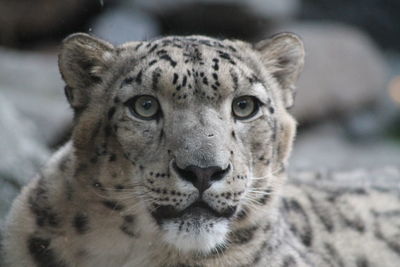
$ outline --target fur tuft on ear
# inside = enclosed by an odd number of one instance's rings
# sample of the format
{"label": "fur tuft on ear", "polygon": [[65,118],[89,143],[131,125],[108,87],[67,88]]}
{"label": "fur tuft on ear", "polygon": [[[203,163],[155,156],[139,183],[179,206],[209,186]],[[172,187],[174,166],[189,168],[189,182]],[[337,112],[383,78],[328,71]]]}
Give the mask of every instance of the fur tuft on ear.
{"label": "fur tuft on ear", "polygon": [[114,56],[114,49],[113,45],[84,33],[79,33],[68,36],[62,43],[59,55],[59,67],[62,77],[66,83],[65,92],[68,100],[73,108],[77,110],[84,108],[88,101],[88,88],[97,83],[101,82],[103,73],[108,70]]}
{"label": "fur tuft on ear", "polygon": [[261,41],[255,45],[256,50],[260,53],[263,63],[276,79],[282,88],[283,92],[282,93],[283,100],[286,108],[289,108],[293,106],[295,92],[295,88],[294,84],[297,80],[304,64],[304,58],[305,54],[303,42],[298,36],[292,33],[281,33],[271,37],[271,38]]}

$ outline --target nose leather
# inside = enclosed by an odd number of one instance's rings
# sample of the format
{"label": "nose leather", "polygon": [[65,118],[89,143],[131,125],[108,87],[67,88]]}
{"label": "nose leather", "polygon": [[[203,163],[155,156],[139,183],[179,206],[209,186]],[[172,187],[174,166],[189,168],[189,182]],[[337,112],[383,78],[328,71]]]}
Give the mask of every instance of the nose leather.
{"label": "nose leather", "polygon": [[230,164],[226,169],[222,169],[222,168],[218,166],[214,166],[203,168],[197,166],[191,165],[183,169],[179,168],[175,163],[175,168],[181,179],[191,182],[199,191],[200,195],[205,191],[211,186],[213,181],[221,180],[225,177],[230,168]]}

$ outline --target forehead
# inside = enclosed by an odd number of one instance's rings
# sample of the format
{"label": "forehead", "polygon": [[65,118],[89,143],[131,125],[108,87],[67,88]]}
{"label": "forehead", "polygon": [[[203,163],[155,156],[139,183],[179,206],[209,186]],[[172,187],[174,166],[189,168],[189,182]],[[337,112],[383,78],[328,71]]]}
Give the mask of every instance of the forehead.
{"label": "forehead", "polygon": [[124,71],[120,81],[120,87],[124,88],[127,92],[132,91],[139,94],[148,93],[160,95],[182,101],[193,99],[200,99],[217,102],[235,93],[243,94],[241,91],[251,88],[256,84],[260,87],[261,81],[258,73],[249,66],[244,51],[234,43],[230,41],[222,41],[205,37],[169,37],[149,42],[129,43],[121,47],[121,56],[124,60],[123,64]]}

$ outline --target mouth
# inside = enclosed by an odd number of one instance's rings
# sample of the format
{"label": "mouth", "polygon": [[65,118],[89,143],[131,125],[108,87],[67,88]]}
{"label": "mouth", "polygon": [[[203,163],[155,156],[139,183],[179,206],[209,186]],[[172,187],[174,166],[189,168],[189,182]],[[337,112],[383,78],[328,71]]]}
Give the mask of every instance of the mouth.
{"label": "mouth", "polygon": [[212,208],[205,202],[201,200],[197,200],[185,209],[180,211],[171,206],[172,205],[158,206],[156,210],[151,214],[160,225],[164,220],[168,220],[180,218],[199,218],[201,217],[206,219],[229,218],[234,214],[236,210],[236,206],[227,208],[220,212],[217,211]]}

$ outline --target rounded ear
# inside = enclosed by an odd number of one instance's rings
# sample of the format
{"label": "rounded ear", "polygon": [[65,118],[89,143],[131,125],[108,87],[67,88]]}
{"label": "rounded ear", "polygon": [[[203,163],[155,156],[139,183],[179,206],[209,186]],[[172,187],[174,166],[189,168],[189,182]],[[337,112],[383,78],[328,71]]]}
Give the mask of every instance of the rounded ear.
{"label": "rounded ear", "polygon": [[87,105],[89,95],[88,88],[92,87],[93,85],[102,81],[102,74],[108,70],[114,57],[114,49],[113,45],[84,33],[77,33],[67,37],[62,43],[58,61],[61,75],[66,84],[65,91],[69,102],[74,109],[80,109]]}
{"label": "rounded ear", "polygon": [[261,54],[261,59],[265,67],[269,70],[279,83],[283,91],[282,94],[284,103],[287,109],[294,105],[295,87],[294,85],[298,78],[303,67],[305,52],[303,43],[299,36],[292,33],[281,33],[271,37],[271,38],[261,41],[255,45],[255,49]]}

